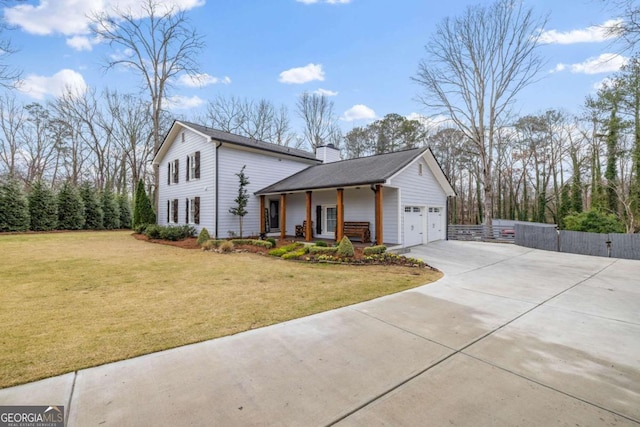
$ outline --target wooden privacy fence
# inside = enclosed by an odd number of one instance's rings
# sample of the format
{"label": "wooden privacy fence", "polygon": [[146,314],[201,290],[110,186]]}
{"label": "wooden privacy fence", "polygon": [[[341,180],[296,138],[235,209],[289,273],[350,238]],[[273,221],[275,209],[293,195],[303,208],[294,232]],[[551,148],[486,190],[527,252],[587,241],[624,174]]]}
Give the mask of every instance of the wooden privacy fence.
{"label": "wooden privacy fence", "polygon": [[555,225],[526,223],[515,223],[515,245],[539,249],[587,255],[640,260],[640,234],[604,233],[594,233],[559,230]]}

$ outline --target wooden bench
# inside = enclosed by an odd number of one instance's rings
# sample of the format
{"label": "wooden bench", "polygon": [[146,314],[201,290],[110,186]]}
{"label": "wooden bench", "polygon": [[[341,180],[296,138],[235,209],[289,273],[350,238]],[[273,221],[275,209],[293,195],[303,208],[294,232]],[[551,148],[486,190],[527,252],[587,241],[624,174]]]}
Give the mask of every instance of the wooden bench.
{"label": "wooden bench", "polygon": [[[307,221],[305,220],[302,225],[296,225],[295,228],[295,237],[305,237],[306,231],[306,227]],[[313,223],[312,221],[311,236],[313,239]]]}
{"label": "wooden bench", "polygon": [[370,222],[359,222],[345,221],[343,229],[343,234],[348,237],[358,237],[362,243],[366,243],[370,242],[370,228],[369,230]]}

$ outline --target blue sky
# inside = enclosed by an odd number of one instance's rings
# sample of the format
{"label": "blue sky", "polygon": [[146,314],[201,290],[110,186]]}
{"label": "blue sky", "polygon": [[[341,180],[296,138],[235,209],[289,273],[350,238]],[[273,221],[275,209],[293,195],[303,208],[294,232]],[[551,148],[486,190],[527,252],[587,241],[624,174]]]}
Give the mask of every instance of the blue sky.
{"label": "blue sky", "polygon": [[[256,100],[265,98],[277,105],[286,105],[294,120],[296,97],[305,91],[320,91],[331,97],[343,131],[366,124],[391,112],[409,116],[428,113],[415,99],[421,88],[411,80],[424,54],[424,46],[438,23],[448,16],[461,15],[466,6],[480,1],[372,0],[164,0],[184,6],[197,31],[203,35],[206,47],[199,59],[203,84],[195,88],[186,80],[177,81],[172,92],[172,112],[188,116],[203,111],[205,103],[218,94]],[[137,76],[127,71],[103,71],[103,57],[117,52],[92,39],[88,31],[86,14],[93,8],[107,9],[113,5],[134,6],[140,2],[133,0],[26,0],[4,10],[4,18],[16,28],[7,33],[20,51],[9,60],[23,70],[24,80],[19,97],[26,102],[43,102],[61,93],[65,85],[101,90],[106,87],[127,92],[138,91]],[[537,14],[550,16],[542,38],[548,43],[539,50],[547,62],[540,81],[520,94],[515,108],[519,114],[537,113],[553,107],[578,114],[586,96],[593,93],[600,82],[617,70],[625,60],[598,27],[618,17],[599,0],[525,0],[525,5],[534,9]]]}

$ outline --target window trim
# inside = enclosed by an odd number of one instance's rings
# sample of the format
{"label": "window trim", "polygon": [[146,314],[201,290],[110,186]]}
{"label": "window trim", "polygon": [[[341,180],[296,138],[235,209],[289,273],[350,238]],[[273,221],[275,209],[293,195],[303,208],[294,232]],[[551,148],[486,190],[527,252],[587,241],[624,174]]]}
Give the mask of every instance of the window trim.
{"label": "window trim", "polygon": [[328,210],[331,209],[335,209],[336,211],[336,222],[335,227],[337,227],[337,205],[333,204],[334,205],[321,205],[322,211],[322,234],[325,235],[329,235],[335,233],[336,230],[329,230],[327,225],[328,217]]}

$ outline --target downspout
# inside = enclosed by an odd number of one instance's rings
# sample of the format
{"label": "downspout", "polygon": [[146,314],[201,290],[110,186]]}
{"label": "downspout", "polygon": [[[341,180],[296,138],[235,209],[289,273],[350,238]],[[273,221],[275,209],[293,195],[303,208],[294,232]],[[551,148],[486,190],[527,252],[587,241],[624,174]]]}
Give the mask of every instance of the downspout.
{"label": "downspout", "polygon": [[445,225],[446,223],[445,230],[445,240],[449,240],[448,236],[449,218],[449,210],[451,205],[452,197],[453,196],[447,196],[446,210],[445,215]]}
{"label": "downspout", "polygon": [[215,240],[219,239],[219,166],[219,156],[218,149],[221,145],[221,143],[216,143],[215,152]]}

